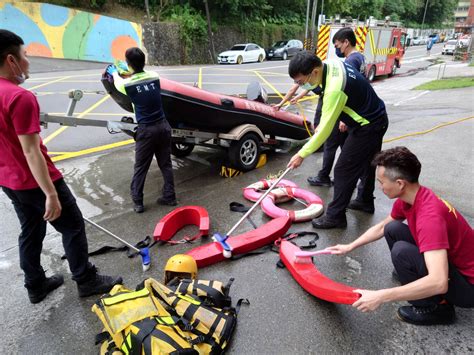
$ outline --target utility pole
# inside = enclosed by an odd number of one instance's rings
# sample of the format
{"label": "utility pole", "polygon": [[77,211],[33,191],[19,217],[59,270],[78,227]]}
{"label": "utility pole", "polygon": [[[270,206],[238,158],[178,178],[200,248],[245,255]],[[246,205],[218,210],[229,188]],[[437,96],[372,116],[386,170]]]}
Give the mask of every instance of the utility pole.
{"label": "utility pole", "polygon": [[149,0],[145,0],[145,7],[147,15],[148,22],[149,21],[151,20],[150,15],[149,4]]}
{"label": "utility pole", "polygon": [[212,63],[215,64],[215,62],[216,58],[212,32],[210,16],[207,0],[203,0],[204,2],[207,20],[208,34],[209,43],[210,51],[212,59]]}
{"label": "utility pole", "polygon": [[309,16],[310,4],[311,0],[307,0],[306,20],[305,31],[305,39],[304,48],[306,49],[310,49],[308,48],[309,42],[308,44],[309,37],[308,39],[309,20]]}
{"label": "utility pole", "polygon": [[[425,6],[424,13],[422,21],[421,31],[423,31],[424,24],[427,11],[428,4],[429,0],[426,0]],[[422,32],[421,35],[423,35]]]}
{"label": "utility pole", "polygon": [[311,18],[311,50],[315,49],[315,45],[314,47],[315,41],[315,30],[316,28],[315,21],[317,13],[317,8],[318,0],[314,0],[313,2],[313,6]]}

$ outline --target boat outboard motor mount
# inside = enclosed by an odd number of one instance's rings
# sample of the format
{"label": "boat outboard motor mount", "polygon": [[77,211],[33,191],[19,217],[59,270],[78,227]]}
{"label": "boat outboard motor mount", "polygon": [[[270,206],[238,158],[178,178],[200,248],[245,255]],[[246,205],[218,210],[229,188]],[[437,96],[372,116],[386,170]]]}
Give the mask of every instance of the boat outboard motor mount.
{"label": "boat outboard motor mount", "polygon": [[259,82],[254,81],[254,82],[249,83],[247,88],[246,95],[247,99],[253,101],[255,101],[267,104],[268,96],[267,92],[262,86]]}

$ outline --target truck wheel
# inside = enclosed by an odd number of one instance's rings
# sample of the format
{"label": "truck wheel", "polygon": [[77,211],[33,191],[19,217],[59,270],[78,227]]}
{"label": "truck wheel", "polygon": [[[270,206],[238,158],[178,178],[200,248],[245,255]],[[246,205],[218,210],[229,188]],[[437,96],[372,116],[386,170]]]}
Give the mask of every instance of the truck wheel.
{"label": "truck wheel", "polygon": [[184,143],[172,143],[171,146],[171,154],[175,156],[176,157],[183,157],[188,156],[192,152],[194,148],[194,144]]}
{"label": "truck wheel", "polygon": [[288,56],[288,53],[285,51],[282,56],[282,60],[287,60]]}
{"label": "truck wheel", "polygon": [[397,68],[397,64],[395,61],[392,67],[391,73],[387,76],[391,77],[395,75],[396,73]]}
{"label": "truck wheel", "polygon": [[229,160],[232,166],[238,170],[243,171],[249,171],[255,168],[257,164],[260,153],[260,141],[258,136],[254,133],[247,133],[238,141],[233,141],[230,146],[229,151]]}
{"label": "truck wheel", "polygon": [[376,73],[376,67],[374,64],[370,69],[368,74],[367,79],[371,82],[375,79]]}

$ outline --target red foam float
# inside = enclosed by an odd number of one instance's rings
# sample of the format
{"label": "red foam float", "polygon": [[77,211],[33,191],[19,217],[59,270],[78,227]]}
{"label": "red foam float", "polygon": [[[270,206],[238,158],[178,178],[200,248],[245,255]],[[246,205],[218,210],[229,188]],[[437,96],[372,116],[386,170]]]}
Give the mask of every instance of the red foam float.
{"label": "red foam float", "polygon": [[295,263],[295,253],[301,250],[300,248],[288,241],[282,240],[280,247],[280,258],[295,279],[307,292],[316,297],[329,302],[345,304],[351,305],[359,299],[361,295],[352,291],[357,289],[330,279],[320,272],[313,263]]}
{"label": "red foam float", "polygon": [[[287,232],[291,225],[291,220],[288,216],[274,219],[258,228],[237,236],[229,237],[226,242],[231,246],[233,255],[243,254],[260,248],[282,237]],[[196,261],[199,268],[214,264],[227,259],[223,256],[223,249],[220,243],[214,242],[189,250],[186,254],[192,256]]]}
{"label": "red foam float", "polygon": [[[183,241],[191,241],[203,236],[208,235],[210,223],[208,213],[206,209],[200,206],[184,206],[175,209],[162,218],[156,226],[153,234],[154,240],[172,243],[171,238],[182,228],[187,225],[195,225],[199,227],[199,232],[194,236],[185,238]],[[183,242],[181,241],[173,243]]]}

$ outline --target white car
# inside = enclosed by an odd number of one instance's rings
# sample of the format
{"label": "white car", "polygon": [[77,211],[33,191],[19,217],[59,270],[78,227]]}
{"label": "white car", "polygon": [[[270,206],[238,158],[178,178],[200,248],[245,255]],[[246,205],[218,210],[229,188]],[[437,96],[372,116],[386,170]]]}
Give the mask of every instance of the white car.
{"label": "white car", "polygon": [[453,55],[455,51],[457,43],[457,40],[448,40],[444,45],[443,47],[442,54],[451,54]]}
{"label": "white car", "polygon": [[426,37],[416,36],[414,37],[413,38],[411,44],[414,45],[422,45],[427,44],[427,39]]}
{"label": "white car", "polygon": [[241,64],[245,62],[262,62],[265,58],[266,54],[264,49],[257,45],[252,43],[245,44],[237,44],[233,46],[230,50],[223,52],[218,55],[218,64],[225,64],[229,63],[234,64]]}

